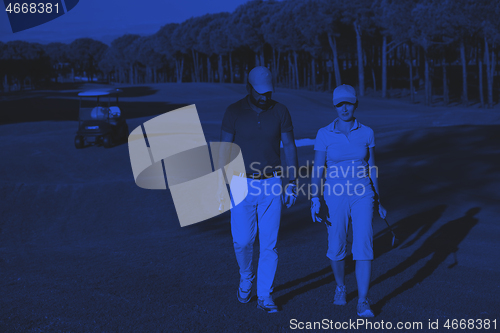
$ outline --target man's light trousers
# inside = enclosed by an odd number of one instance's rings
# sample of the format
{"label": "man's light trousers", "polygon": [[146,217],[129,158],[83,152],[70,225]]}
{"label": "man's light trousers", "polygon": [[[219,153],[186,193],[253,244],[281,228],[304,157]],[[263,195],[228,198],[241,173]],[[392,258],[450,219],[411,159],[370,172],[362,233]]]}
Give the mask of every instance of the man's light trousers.
{"label": "man's light trousers", "polygon": [[233,181],[247,181],[248,189],[248,194],[243,201],[235,207],[231,209],[231,229],[236,257],[240,270],[240,276],[242,281],[251,282],[254,278],[252,265],[253,249],[254,242],[258,231],[259,236],[260,252],[257,274],[257,293],[258,297],[269,296],[273,289],[273,284],[278,261],[277,246],[277,241],[282,205],[282,187],[281,178],[277,177],[261,180],[257,180],[238,177],[233,177]]}

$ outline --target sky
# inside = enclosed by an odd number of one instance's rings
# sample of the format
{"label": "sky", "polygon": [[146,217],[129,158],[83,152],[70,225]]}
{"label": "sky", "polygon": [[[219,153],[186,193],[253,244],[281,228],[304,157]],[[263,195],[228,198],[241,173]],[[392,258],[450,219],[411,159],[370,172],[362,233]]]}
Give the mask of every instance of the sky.
{"label": "sky", "polygon": [[225,11],[230,12],[249,0],[214,0],[210,1],[202,0],[143,0],[139,1],[127,0],[80,0],[78,4],[69,12],[56,19],[36,27],[16,33],[12,33],[6,11],[1,11],[0,16],[0,41],[5,42],[16,40],[21,40],[46,44],[52,42],[60,42],[69,43],[78,38],[87,37],[102,41],[108,44],[116,38],[128,33],[144,35],[153,34],[162,26],[168,23],[180,23],[189,18],[211,13],[216,13]]}

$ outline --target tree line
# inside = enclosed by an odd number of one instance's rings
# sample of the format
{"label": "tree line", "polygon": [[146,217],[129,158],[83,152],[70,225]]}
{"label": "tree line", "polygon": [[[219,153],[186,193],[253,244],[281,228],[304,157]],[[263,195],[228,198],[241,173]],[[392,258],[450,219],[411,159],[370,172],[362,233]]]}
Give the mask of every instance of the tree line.
{"label": "tree line", "polygon": [[481,0],[302,0],[270,1],[254,0],[241,5],[232,13],[226,12],[193,17],[179,24],[175,23],[166,24],[154,34],[147,36],[127,34],[116,39],[109,45],[87,38],[78,39],[70,44],[54,43],[43,45],[18,41],[0,44],[0,73],[5,88],[12,80],[36,82],[70,72],[92,79],[97,76],[113,82],[134,84],[164,82],[245,82],[248,71],[257,64],[270,67],[276,85],[297,89],[330,90],[343,83],[355,85],[361,97],[369,89],[379,91],[386,98],[390,89],[401,89],[409,94],[413,102],[417,91],[423,91],[426,105],[432,104],[434,94],[441,96],[446,105],[454,98],[469,106],[471,96],[483,106],[493,107],[498,90],[497,73],[497,57],[500,38],[500,2]]}

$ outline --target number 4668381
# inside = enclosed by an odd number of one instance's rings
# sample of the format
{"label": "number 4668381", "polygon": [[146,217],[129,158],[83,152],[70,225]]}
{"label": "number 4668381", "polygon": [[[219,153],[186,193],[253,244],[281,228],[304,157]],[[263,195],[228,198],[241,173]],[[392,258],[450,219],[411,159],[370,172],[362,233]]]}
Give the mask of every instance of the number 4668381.
{"label": "number 4668381", "polygon": [[51,3],[38,3],[31,2],[33,3],[9,3],[5,10],[10,13],[20,14],[18,13],[26,14],[30,13],[33,14],[37,13],[42,14],[46,13],[47,14],[51,14],[53,11],[58,14],[58,3],[53,4]]}

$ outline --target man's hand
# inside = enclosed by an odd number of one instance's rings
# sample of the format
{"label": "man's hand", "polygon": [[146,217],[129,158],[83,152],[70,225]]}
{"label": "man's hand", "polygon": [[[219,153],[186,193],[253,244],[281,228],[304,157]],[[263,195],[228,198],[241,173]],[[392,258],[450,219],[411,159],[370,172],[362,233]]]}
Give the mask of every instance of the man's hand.
{"label": "man's hand", "polygon": [[285,203],[287,208],[289,208],[295,203],[297,196],[297,188],[296,184],[292,183],[291,183],[285,186]]}
{"label": "man's hand", "polygon": [[321,204],[319,198],[315,197],[314,196],[311,200],[311,215],[313,222],[322,222],[322,219],[318,216],[320,211]]}
{"label": "man's hand", "polygon": [[226,183],[223,176],[221,178],[220,176],[218,182],[217,199],[219,203],[219,211],[225,210],[224,209],[224,200],[225,202],[224,195],[225,191],[227,191]]}

